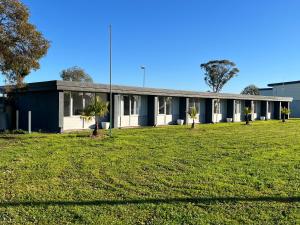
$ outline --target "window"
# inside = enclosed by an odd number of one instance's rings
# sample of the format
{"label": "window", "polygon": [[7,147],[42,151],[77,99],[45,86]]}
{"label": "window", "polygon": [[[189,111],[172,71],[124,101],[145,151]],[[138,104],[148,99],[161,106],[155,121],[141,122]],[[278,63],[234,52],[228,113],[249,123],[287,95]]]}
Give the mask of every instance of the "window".
{"label": "window", "polygon": [[272,106],[271,102],[268,102],[268,113],[271,113],[272,111]]}
{"label": "window", "polygon": [[93,103],[94,99],[94,96],[96,96],[92,93],[84,93],[83,98],[83,108],[85,108]]}
{"label": "window", "polygon": [[100,101],[100,99],[103,101],[107,101],[108,99],[107,98],[107,94],[105,93],[96,93],[95,95],[97,100]]}
{"label": "window", "polygon": [[200,99],[196,98],[190,98],[189,103],[189,108],[192,109],[190,108],[195,107],[199,115],[200,109]]}
{"label": "window", "polygon": [[160,97],[158,98],[159,108],[159,114],[165,114],[165,101],[164,97]]}
{"label": "window", "polygon": [[237,100],[235,102],[235,114],[240,114],[241,112],[241,102]]}
{"label": "window", "polygon": [[253,112],[256,113],[257,113],[257,102],[254,101],[253,104]]}
{"label": "window", "polygon": [[138,115],[139,113],[139,108],[140,96],[131,96],[130,99],[131,103],[130,101],[131,107],[131,115]]}
{"label": "window", "polygon": [[166,103],[166,115],[172,115],[172,98],[171,97],[167,97],[166,99],[165,97]]}
{"label": "window", "polygon": [[83,111],[83,93],[77,92],[72,92],[71,95],[72,95],[73,105],[73,115],[81,115]]}
{"label": "window", "polygon": [[130,115],[130,100],[129,96],[123,96],[124,111],[124,115]]}
{"label": "window", "polygon": [[64,92],[64,116],[67,117],[71,116],[71,93],[69,92]]}
{"label": "window", "polygon": [[214,100],[214,113],[216,114],[220,114],[220,100],[216,100],[215,102]]}
{"label": "window", "polygon": [[159,114],[172,115],[172,97],[158,97],[158,104],[159,110]]}

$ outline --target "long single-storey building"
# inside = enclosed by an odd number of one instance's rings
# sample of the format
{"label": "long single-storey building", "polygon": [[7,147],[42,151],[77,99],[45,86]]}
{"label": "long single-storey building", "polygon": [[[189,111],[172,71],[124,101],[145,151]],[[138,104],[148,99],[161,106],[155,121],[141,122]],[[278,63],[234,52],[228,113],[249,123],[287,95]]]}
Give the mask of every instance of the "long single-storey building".
{"label": "long single-storey building", "polygon": [[[193,122],[189,117],[188,112],[191,107],[196,106],[198,113],[196,123],[216,123],[226,121],[239,122],[244,120],[243,110],[246,106],[252,109],[251,120],[268,119],[281,119],[281,107],[289,107],[293,99],[291,97],[257,96],[204,92],[185,91],[164,89],[134,87],[114,85],[112,87],[112,100],[109,96],[110,89],[109,85],[63,81],[48,81],[46,82],[30,83],[21,89],[16,89],[10,92],[4,97],[0,101],[0,129],[4,129],[9,128],[13,129],[18,128],[27,130],[29,125],[33,131],[62,132],[67,130],[88,129],[94,126],[94,121],[86,121],[81,118],[81,114],[84,108],[96,97],[100,98],[112,104],[112,128],[144,126],[154,126],[176,124],[178,119],[184,120],[185,125]],[[109,114],[103,118],[99,121],[109,121]],[[29,124],[29,117],[32,119]]]}

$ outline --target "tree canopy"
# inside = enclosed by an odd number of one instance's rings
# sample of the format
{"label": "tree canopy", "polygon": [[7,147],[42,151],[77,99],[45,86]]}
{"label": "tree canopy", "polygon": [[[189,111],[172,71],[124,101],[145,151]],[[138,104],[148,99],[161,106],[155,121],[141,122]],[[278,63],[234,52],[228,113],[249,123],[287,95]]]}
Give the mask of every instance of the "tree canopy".
{"label": "tree canopy", "polygon": [[85,82],[93,83],[93,80],[90,75],[85,72],[82,68],[78,67],[74,66],[76,67],[73,67],[63,70],[60,75],[63,80],[68,81]]}
{"label": "tree canopy", "polygon": [[256,86],[252,84],[253,85],[250,85],[244,88],[242,92],[241,93],[241,94],[246,95],[260,95],[259,88]]}
{"label": "tree canopy", "polygon": [[239,70],[236,66],[236,64],[228,60],[214,60],[206,63],[200,65],[200,66],[205,72],[204,77],[205,75],[204,79],[207,84],[212,90],[214,92],[220,92],[225,84],[232,78],[236,76],[238,74]]}
{"label": "tree canopy", "polygon": [[31,70],[36,70],[40,68],[39,60],[44,56],[45,56],[50,45],[48,41],[43,36],[41,32],[37,31],[36,27],[29,22],[29,10],[18,0],[0,0],[0,72],[5,76],[8,83],[19,85],[23,83],[24,78],[29,74]]}

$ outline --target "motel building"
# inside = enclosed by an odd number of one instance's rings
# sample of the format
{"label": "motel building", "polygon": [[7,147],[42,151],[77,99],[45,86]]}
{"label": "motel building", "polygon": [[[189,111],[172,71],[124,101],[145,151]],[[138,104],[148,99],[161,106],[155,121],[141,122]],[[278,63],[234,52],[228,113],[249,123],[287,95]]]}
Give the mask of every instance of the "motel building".
{"label": "motel building", "polygon": [[[63,81],[46,81],[48,82],[29,83],[23,88],[14,90],[0,98],[0,129],[18,129],[28,130],[29,125],[33,131],[56,132],[60,133],[65,131],[72,130],[91,129],[94,125],[94,121],[87,121],[81,118],[81,114],[86,106],[92,103],[92,99],[99,98],[112,104],[112,126],[114,128],[169,125],[177,124],[178,120],[183,121],[186,125],[192,123],[192,119],[189,117],[188,112],[191,107],[196,107],[198,113],[196,123],[242,122],[245,118],[243,111],[246,106],[252,109],[251,120],[258,120],[281,119],[281,108],[285,107],[289,108],[293,98],[289,97],[265,96],[257,96],[233,94],[202,92],[149,88],[135,87],[112,85],[112,99],[109,98],[109,85]],[[109,114],[102,118],[99,118],[99,122],[109,122]],[[0,91],[4,92],[4,87]]]}

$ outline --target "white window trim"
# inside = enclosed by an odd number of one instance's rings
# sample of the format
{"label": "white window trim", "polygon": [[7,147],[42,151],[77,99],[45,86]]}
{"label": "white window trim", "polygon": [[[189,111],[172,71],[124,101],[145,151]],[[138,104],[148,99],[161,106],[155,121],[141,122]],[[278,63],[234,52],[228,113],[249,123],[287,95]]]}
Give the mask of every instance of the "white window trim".
{"label": "white window trim", "polygon": [[[173,98],[171,97],[166,97],[160,96],[159,98],[163,98],[164,110],[164,112],[162,113],[160,113],[160,108],[159,99],[158,100],[158,115],[162,115],[169,116],[173,115],[173,100],[172,102]],[[171,100],[170,106],[171,108],[171,113],[169,114],[167,114],[167,98],[170,98]]]}

